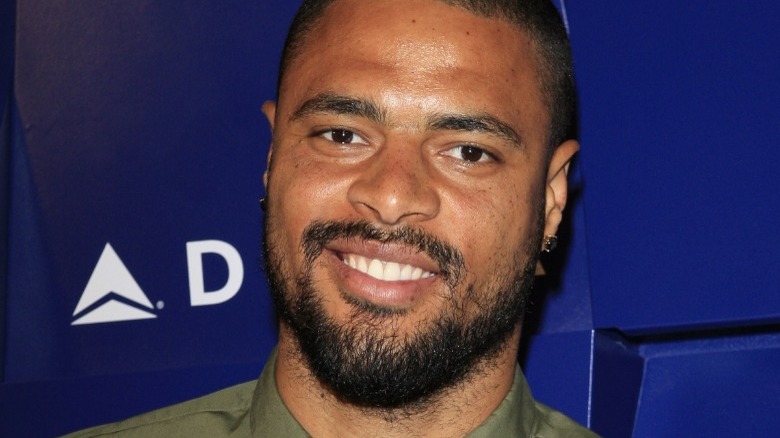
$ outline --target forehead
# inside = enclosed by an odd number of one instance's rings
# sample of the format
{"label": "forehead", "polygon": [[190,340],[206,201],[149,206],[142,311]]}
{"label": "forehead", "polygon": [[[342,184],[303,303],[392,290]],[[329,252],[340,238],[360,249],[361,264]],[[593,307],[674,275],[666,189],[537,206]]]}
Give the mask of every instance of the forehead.
{"label": "forehead", "polygon": [[280,91],[280,108],[287,100],[293,102],[323,91],[373,93],[382,96],[362,96],[394,104],[408,104],[421,108],[451,105],[465,110],[492,113],[510,122],[524,120],[528,124],[546,126],[546,115],[535,69],[533,44],[525,33],[505,21],[479,16],[463,9],[432,0],[336,0],[326,11],[288,66]]}

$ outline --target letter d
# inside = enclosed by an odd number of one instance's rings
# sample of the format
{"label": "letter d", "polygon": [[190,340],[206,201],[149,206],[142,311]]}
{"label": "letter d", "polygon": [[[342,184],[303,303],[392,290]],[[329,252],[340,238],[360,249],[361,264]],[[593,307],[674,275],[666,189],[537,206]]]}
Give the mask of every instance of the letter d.
{"label": "letter d", "polygon": [[[218,304],[228,301],[236,295],[242,285],[244,273],[243,262],[237,250],[231,245],[225,242],[216,240],[204,240],[206,241],[188,242],[186,245],[191,306],[201,306]],[[221,289],[214,291],[205,291],[202,258],[203,253],[213,253],[219,255],[226,261],[228,269],[228,278],[226,283]]]}

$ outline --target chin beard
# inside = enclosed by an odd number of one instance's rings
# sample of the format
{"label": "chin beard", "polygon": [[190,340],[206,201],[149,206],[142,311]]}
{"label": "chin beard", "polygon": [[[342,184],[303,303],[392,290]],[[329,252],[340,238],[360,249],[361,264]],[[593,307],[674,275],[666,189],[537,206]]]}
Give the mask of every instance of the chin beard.
{"label": "chin beard", "polygon": [[[424,232],[406,227],[388,232],[378,229],[366,221],[354,222],[313,222],[303,233],[302,244],[306,261],[301,275],[293,279],[283,264],[284,256],[278,253],[273,243],[273,226],[266,222],[264,257],[272,297],[278,314],[294,334],[305,365],[340,400],[363,408],[398,409],[408,412],[423,409],[445,390],[464,382],[489,366],[493,359],[503,351],[521,320],[532,285],[541,233],[533,233],[529,243],[518,248],[513,257],[498,267],[486,284],[478,288],[461,280],[465,270],[463,258],[458,250]],[[422,322],[414,333],[401,335],[392,330],[405,313],[363,302],[350,302],[354,308],[347,323],[338,323],[327,315],[312,278],[312,266],[326,244],[336,238],[351,238],[403,243],[424,252],[439,264],[441,274],[450,291],[443,311]]]}

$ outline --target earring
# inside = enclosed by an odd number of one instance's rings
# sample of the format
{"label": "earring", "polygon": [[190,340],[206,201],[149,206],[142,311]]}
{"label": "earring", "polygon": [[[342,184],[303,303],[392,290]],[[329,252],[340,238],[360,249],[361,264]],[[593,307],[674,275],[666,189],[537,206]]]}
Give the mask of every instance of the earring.
{"label": "earring", "polygon": [[557,236],[553,235],[546,235],[548,236],[544,236],[543,243],[542,251],[548,253],[555,249],[557,246],[558,239]]}
{"label": "earring", "polygon": [[263,197],[261,199],[260,197],[259,204],[260,206],[263,211],[266,211],[267,206],[266,199],[267,198]]}

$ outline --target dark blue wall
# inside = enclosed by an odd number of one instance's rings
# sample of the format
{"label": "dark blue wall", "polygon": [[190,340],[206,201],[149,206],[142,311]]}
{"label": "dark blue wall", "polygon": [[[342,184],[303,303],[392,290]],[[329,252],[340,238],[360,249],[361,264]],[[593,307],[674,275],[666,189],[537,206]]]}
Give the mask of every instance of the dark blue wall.
{"label": "dark blue wall", "polygon": [[15,3],[10,1],[2,1],[0,5],[0,379],[3,379],[3,370],[6,333],[5,314],[7,294],[7,267],[8,263],[7,254],[9,191],[10,177],[9,173],[10,143],[11,139],[10,128],[10,123],[12,95],[15,16]]}
{"label": "dark blue wall", "polygon": [[684,1],[659,0],[624,2],[567,2],[580,91],[581,162],[590,292],[594,329],[591,419],[592,428],[609,436],[662,437],[695,436],[777,436],[776,412],[780,409],[780,338],[780,250],[778,172],[779,151],[772,140],[780,134],[780,29],[780,5],[773,1],[736,2],[695,0]]}
{"label": "dark blue wall", "polygon": [[[275,324],[260,265],[262,173],[270,135],[259,106],[273,97],[279,51],[297,2],[190,1],[185,3],[0,0],[0,305],[0,436],[49,436],[139,413],[256,377],[275,341]],[[776,2],[662,1],[564,3],[573,43],[580,91],[581,156],[574,170],[571,208],[561,230],[561,248],[546,260],[551,275],[539,281],[525,331],[522,362],[536,397],[609,437],[774,436],[780,389],[780,261],[776,195],[780,106],[779,7]],[[218,304],[192,305],[190,272],[204,280],[204,291],[216,291],[239,274],[226,259],[225,244],[233,248],[243,268],[240,287]],[[119,294],[105,295],[95,265],[107,266],[108,279],[121,277],[113,253],[134,279],[120,281]],[[218,240],[223,255],[188,253],[188,243]],[[81,325],[85,318],[119,314],[117,308],[138,319]],[[96,298],[80,309],[81,295]],[[193,254],[204,266],[194,270]]]}

